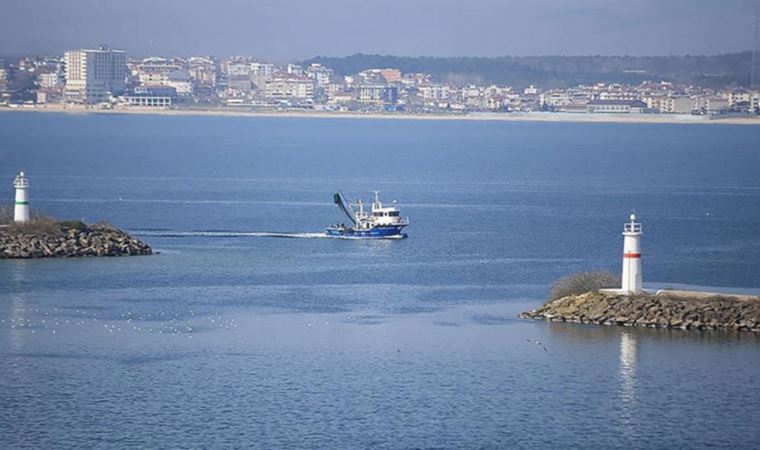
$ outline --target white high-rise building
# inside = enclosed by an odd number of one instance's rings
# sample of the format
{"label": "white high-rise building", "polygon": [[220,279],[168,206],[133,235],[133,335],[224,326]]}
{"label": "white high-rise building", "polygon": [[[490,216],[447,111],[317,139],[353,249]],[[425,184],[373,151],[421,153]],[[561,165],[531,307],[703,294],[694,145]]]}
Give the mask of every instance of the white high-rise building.
{"label": "white high-rise building", "polygon": [[123,93],[126,87],[127,68],[126,63],[126,52],[119,50],[115,50],[102,47],[96,49],[87,49],[66,51],[64,56],[66,81],[64,93],[65,100],[69,102],[93,104],[108,100],[109,94],[117,95]]}

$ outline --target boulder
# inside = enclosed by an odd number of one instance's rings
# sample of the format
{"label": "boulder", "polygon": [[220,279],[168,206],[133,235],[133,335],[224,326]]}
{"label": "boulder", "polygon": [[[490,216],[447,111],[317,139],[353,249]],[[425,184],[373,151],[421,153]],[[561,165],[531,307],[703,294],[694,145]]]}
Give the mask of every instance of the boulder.
{"label": "boulder", "polygon": [[0,229],[0,259],[18,258],[63,257],[92,256],[114,256],[149,255],[153,252],[148,245],[122,231],[110,226],[100,225],[84,226],[84,229],[39,227],[32,229],[41,231],[27,232],[14,228]]}
{"label": "boulder", "polygon": [[525,318],[582,323],[643,327],[654,327],[698,330],[718,328],[753,331],[760,330],[760,297],[717,295],[691,295],[687,292],[677,294],[665,292],[657,295],[628,295],[591,292],[579,295],[573,295],[547,302],[536,310],[524,312],[520,316]]}

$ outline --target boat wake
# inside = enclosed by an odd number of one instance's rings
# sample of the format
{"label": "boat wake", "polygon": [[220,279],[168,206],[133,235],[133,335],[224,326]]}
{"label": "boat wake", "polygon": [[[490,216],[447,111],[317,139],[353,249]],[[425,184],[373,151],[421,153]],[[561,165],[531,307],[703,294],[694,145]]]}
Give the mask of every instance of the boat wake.
{"label": "boat wake", "polygon": [[242,231],[184,231],[162,230],[131,230],[135,235],[142,236],[167,237],[174,237],[178,238],[187,237],[200,237],[219,238],[242,237],[257,237],[280,238],[323,238],[327,237],[325,233],[313,232],[309,233],[299,232],[256,232],[252,231],[248,232]]}

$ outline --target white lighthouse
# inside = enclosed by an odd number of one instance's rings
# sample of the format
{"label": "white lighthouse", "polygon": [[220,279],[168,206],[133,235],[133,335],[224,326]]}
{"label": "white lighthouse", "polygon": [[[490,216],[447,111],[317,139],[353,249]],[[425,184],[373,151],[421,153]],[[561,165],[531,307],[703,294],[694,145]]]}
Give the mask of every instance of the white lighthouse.
{"label": "white lighthouse", "polygon": [[630,222],[625,223],[623,232],[624,240],[622,277],[621,291],[628,293],[638,293],[642,292],[642,274],[641,251],[641,236],[643,232],[642,224],[637,222],[635,213],[630,214]]}
{"label": "white lighthouse", "polygon": [[16,222],[28,222],[30,219],[30,211],[28,197],[28,192],[29,182],[23,171],[14,178],[15,197],[14,220]]}

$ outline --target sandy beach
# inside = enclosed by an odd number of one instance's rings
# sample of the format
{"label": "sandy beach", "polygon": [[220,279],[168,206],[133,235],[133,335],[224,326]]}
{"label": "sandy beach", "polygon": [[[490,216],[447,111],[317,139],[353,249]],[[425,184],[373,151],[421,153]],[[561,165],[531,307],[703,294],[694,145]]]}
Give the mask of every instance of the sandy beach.
{"label": "sandy beach", "polygon": [[207,109],[183,108],[172,109],[141,107],[117,107],[110,109],[103,109],[78,105],[34,105],[36,106],[0,107],[0,112],[45,112],[75,114],[126,114],[219,116],[242,117],[272,117],[319,118],[372,119],[407,120],[493,121],[561,122],[622,123],[695,124],[715,125],[720,124],[743,125],[760,125],[760,116],[752,117],[731,117],[712,119],[707,116],[651,114],[585,114],[540,112],[518,113],[500,113],[478,112],[462,114],[434,114],[337,112],[323,111],[298,111],[258,110],[230,107]]}

